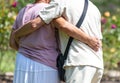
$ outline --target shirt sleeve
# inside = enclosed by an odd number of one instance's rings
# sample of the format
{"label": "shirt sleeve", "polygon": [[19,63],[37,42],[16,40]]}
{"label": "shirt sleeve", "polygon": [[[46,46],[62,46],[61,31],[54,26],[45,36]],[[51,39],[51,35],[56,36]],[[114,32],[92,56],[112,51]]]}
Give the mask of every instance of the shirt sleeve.
{"label": "shirt sleeve", "polygon": [[44,9],[40,11],[39,14],[39,15],[43,21],[47,24],[49,24],[53,19],[61,16],[64,10],[65,6],[65,2],[64,1],[66,0],[51,0],[51,1],[47,7],[43,8]]}
{"label": "shirt sleeve", "polygon": [[13,23],[12,29],[16,30],[15,29],[17,28],[17,24],[15,19],[14,25]]}
{"label": "shirt sleeve", "polygon": [[19,28],[20,26],[18,25],[22,24],[18,22],[22,21],[22,16],[24,16],[20,13],[24,13],[24,8],[22,8],[19,12],[14,23],[12,27],[13,30],[14,28],[14,30]]}

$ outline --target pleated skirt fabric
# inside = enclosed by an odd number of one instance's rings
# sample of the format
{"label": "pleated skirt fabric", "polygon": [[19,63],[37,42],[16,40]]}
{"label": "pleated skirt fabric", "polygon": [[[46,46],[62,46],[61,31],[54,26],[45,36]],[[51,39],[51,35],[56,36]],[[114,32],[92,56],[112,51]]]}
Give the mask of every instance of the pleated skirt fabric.
{"label": "pleated skirt fabric", "polygon": [[59,80],[57,70],[45,65],[32,60],[19,53],[17,53],[16,60],[15,70],[14,75],[13,83],[60,83]]}

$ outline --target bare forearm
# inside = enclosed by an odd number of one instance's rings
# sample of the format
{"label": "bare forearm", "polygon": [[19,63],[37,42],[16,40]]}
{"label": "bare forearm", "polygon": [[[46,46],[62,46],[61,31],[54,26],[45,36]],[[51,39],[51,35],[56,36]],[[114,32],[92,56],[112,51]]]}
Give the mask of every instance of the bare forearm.
{"label": "bare forearm", "polygon": [[59,18],[54,20],[55,26],[63,31],[70,36],[82,42],[87,43],[88,39],[89,41],[89,36],[80,29],[79,29],[75,26],[69,23],[62,18],[61,17]]}
{"label": "bare forearm", "polygon": [[53,21],[56,27],[60,29],[67,34],[72,37],[86,44],[95,51],[98,51],[100,46],[101,46],[100,41],[99,39],[95,37],[91,37],[85,33],[80,29],[79,29],[75,26],[71,24],[65,20],[61,17],[59,18],[53,20],[55,21]]}
{"label": "bare forearm", "polygon": [[15,37],[18,38],[22,37],[29,34],[33,32],[39,28],[43,25],[46,24],[40,19],[42,18],[38,17],[36,18],[33,20],[32,20],[21,27],[15,31]]}

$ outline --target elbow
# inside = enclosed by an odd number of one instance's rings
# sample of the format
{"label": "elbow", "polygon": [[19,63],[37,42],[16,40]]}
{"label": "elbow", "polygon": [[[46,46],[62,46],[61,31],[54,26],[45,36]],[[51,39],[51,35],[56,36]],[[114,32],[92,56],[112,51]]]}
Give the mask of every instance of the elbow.
{"label": "elbow", "polygon": [[14,45],[10,42],[9,43],[10,48],[14,49]]}
{"label": "elbow", "polygon": [[10,48],[14,49],[14,50],[18,51],[18,46],[12,43],[9,43]]}
{"label": "elbow", "polygon": [[62,31],[66,31],[65,32],[70,30],[70,26],[69,26],[68,22],[63,22],[65,23],[61,24],[60,28]]}
{"label": "elbow", "polygon": [[9,43],[9,47],[12,48],[12,45],[10,41]]}
{"label": "elbow", "polygon": [[67,22],[64,18],[60,17],[58,18],[53,20],[54,23],[57,28],[61,29],[65,29],[67,25]]}
{"label": "elbow", "polygon": [[64,30],[68,29],[68,25],[67,22],[61,22],[63,23],[59,24],[59,29]]}

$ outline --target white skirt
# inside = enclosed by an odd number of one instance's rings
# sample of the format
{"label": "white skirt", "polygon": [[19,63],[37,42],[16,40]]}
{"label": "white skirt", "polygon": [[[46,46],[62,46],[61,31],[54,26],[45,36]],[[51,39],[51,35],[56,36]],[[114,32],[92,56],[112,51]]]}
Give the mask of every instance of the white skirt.
{"label": "white skirt", "polygon": [[14,75],[13,83],[60,83],[58,76],[57,70],[54,69],[50,67],[37,62],[30,59],[19,53],[18,52],[16,59],[16,63]]}

